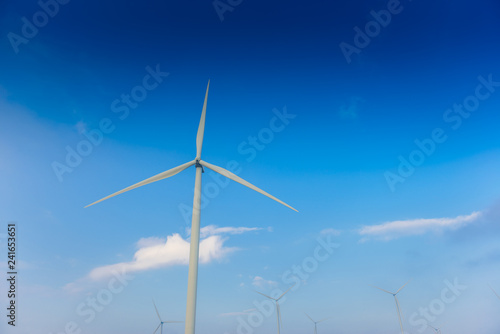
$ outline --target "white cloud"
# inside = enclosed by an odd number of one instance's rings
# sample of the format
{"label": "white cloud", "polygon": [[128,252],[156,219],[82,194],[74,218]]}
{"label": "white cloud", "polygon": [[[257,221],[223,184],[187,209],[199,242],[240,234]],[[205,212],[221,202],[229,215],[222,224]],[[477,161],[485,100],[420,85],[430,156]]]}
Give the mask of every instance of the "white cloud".
{"label": "white cloud", "polygon": [[[169,236],[165,239],[156,237],[142,238],[136,244],[137,250],[134,255],[133,260],[99,267],[94,269],[84,278],[69,284],[65,287],[67,290],[76,292],[81,290],[80,286],[84,283],[101,281],[112,276],[117,272],[131,274],[131,273],[150,270],[177,265],[187,265],[189,261],[189,255],[190,243],[180,235],[176,233]],[[213,225],[203,228],[202,239],[200,242],[199,255],[199,262],[203,264],[212,262],[215,260],[221,260],[234,251],[239,249],[235,247],[228,247],[224,245],[228,238],[219,234],[239,234],[251,231],[258,230],[258,228],[234,227],[225,227],[219,228]]]}
{"label": "white cloud", "polygon": [[141,238],[136,244],[136,248],[139,249],[147,247],[155,246],[165,243],[165,239],[164,239],[157,237],[149,237],[147,238]]}
{"label": "white cloud", "polygon": [[259,288],[270,287],[277,286],[278,284],[278,282],[270,280],[266,280],[263,278],[259,276],[255,276],[252,281],[252,285]]}
{"label": "white cloud", "polygon": [[[138,248],[132,261],[103,266],[93,269],[89,274],[89,278],[95,281],[104,279],[111,276],[115,272],[125,272],[130,273],[154,269],[176,265],[188,265],[190,244],[178,234],[169,235],[166,240],[158,238],[150,238],[142,239],[137,242]],[[200,263],[208,263],[214,260],[219,260],[238,248],[224,247],[224,243],[227,239],[220,236],[210,236],[200,241],[199,259]]]}
{"label": "white cloud", "polygon": [[415,219],[409,220],[403,220],[387,222],[378,225],[364,226],[359,230],[359,234],[366,237],[359,241],[362,242],[368,240],[368,237],[374,237],[378,239],[387,240],[395,239],[403,236],[420,235],[430,232],[440,233],[446,230],[456,230],[477,221],[482,216],[482,212],[473,212],[472,214],[450,218]]}

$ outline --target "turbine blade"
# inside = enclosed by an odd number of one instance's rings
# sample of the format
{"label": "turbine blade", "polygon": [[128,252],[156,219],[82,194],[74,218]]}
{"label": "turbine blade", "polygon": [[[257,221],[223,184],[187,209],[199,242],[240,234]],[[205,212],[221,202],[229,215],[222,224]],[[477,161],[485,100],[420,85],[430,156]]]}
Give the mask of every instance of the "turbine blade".
{"label": "turbine blade", "polygon": [[255,292],[264,296],[267,298],[274,300],[277,300],[269,296],[255,290],[254,289]]}
{"label": "turbine blade", "polygon": [[93,205],[110,198],[128,191],[145,185],[151,183],[173,176],[184,170],[189,167],[195,164],[195,160],[184,164],[158,174],[154,176],[137,183],[103,198],[90,204],[84,207],[86,208]]}
{"label": "turbine blade", "polygon": [[297,212],[299,211],[266,192],[253,185],[236,175],[229,171],[225,169],[200,160],[200,164],[226,177],[245,186],[262,194],[280,203]]}
{"label": "turbine blade", "polygon": [[[163,321],[161,318],[160,314],[159,314],[158,310],[154,301],[154,298],[153,300],[153,304],[157,315],[161,322]],[[161,323],[160,324],[161,326]]]}
{"label": "turbine blade", "polygon": [[204,134],[205,123],[206,113],[207,102],[209,87],[210,81],[209,79],[207,86],[205,98],[203,106],[202,113],[201,117],[197,134],[196,144],[197,148],[197,152],[196,159],[200,159],[202,151],[202,147]]}
{"label": "turbine blade", "polygon": [[329,317],[322,319],[317,322],[318,323],[331,319],[333,317]]}
{"label": "turbine blade", "polygon": [[402,322],[400,308],[399,302],[396,296],[394,296],[397,309],[399,324],[400,322],[401,334],[405,334],[404,333]]}
{"label": "turbine blade", "polygon": [[185,321],[166,321],[163,323],[182,323]]}
{"label": "turbine blade", "polygon": [[281,295],[276,299],[278,301],[279,300],[288,292],[295,286],[295,284],[293,285],[288,289]]}
{"label": "turbine blade", "polygon": [[153,333],[154,334],[157,332],[161,325],[161,323],[160,323]]}
{"label": "turbine blade", "polygon": [[500,299],[500,295],[493,289],[494,288],[490,286],[492,285],[488,285],[493,292],[497,297],[499,299]]}
{"label": "turbine blade", "polygon": [[314,324],[314,321],[308,314],[304,312],[304,313]]}
{"label": "turbine blade", "polygon": [[385,292],[389,294],[393,295],[393,293],[383,289],[376,286],[370,285],[371,286],[375,288]]}
{"label": "turbine blade", "polygon": [[398,294],[411,280],[411,279],[407,282],[401,287],[397,290],[396,294]]}

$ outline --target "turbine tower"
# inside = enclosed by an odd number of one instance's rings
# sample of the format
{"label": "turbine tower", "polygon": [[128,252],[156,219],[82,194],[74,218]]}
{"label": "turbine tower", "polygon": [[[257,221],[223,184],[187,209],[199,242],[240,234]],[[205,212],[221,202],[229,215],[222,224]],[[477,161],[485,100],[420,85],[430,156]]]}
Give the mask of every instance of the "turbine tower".
{"label": "turbine tower", "polygon": [[314,334],[317,334],[317,324],[321,322],[325,321],[331,318],[331,317],[326,318],[318,321],[314,321],[306,312],[305,314],[314,324]]}
{"label": "turbine tower", "polygon": [[184,321],[163,321],[159,313],[155,303],[153,299],[153,304],[155,308],[156,313],[160,321],[160,323],[153,333],[154,334],[160,329],[160,334],[163,334],[163,324],[166,323],[181,323]]}
{"label": "turbine tower", "polygon": [[393,295],[396,305],[398,316],[400,326],[401,330],[401,334],[404,334],[404,332],[401,317],[401,312],[399,302],[397,298],[397,294],[411,281],[409,281],[406,283],[395,292],[396,293],[390,292],[388,291],[375,286],[372,287],[374,287],[389,294]]}
{"label": "turbine tower", "polygon": [[267,298],[272,300],[275,301],[277,318],[277,333],[280,334],[281,322],[281,314],[279,302],[280,299],[296,285],[294,284],[282,294],[277,298],[273,298],[260,292],[256,291],[254,292],[256,292]]}
{"label": "turbine tower", "polygon": [[196,303],[198,271],[199,249],[200,223],[201,182],[203,167],[205,167],[264,195],[298,212],[297,210],[275,197],[251,184],[233,173],[225,169],[201,160],[202,147],[204,132],[207,101],[210,80],[207,85],[206,93],[196,139],[196,145],[197,151],[195,159],[191,161],[158,174],[112,194],[86,206],[87,207],[128,191],[175,175],[188,168],[194,165],[196,169],[195,183],[193,205],[191,233],[189,262],[188,285],[187,297],[185,334],[195,334]]}

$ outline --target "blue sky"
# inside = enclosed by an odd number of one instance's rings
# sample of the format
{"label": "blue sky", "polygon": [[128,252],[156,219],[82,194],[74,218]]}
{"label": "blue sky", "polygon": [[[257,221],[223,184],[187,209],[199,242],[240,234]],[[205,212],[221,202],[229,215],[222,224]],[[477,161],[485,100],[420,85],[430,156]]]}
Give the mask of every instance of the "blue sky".
{"label": "blue sky", "polygon": [[[427,324],[451,332],[499,333],[500,301],[491,289],[500,293],[500,141],[497,127],[500,121],[499,6],[496,2],[392,1],[326,1],[300,2],[228,1],[185,3],[122,1],[40,1],[0,3],[0,178],[1,246],[5,255],[7,223],[17,222],[19,271],[17,325],[13,328],[2,318],[2,333],[151,333],[158,324],[151,298],[165,319],[184,320],[190,219],[195,168],[85,209],[85,205],[155,174],[192,160],[196,154],[195,139],[207,81],[211,79],[202,159],[218,166],[235,168],[238,175],[298,209],[299,214],[236,183],[228,182],[207,170],[203,176],[202,236],[197,315],[197,333],[275,333],[276,316],[260,293],[279,295],[295,284],[282,301],[283,333],[313,332],[313,325],[304,312],[315,319],[332,318],[318,325],[318,332],[357,333],[400,333],[393,297],[369,285],[392,291],[411,280],[398,295],[406,333],[433,333]],[[183,325],[173,324],[164,330],[183,334]],[[9,302],[2,291],[2,310]],[[2,279],[1,291],[9,289]]]}

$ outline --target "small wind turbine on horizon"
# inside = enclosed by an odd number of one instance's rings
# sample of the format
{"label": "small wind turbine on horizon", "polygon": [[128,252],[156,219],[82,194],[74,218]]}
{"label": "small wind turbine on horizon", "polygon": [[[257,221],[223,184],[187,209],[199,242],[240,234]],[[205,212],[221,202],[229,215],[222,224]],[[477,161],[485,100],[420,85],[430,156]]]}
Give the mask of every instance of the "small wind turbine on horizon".
{"label": "small wind turbine on horizon", "polygon": [[175,175],[188,168],[194,165],[196,169],[195,183],[193,203],[192,220],[189,261],[188,284],[187,297],[185,334],[195,334],[196,305],[198,270],[200,227],[201,189],[201,183],[203,167],[207,168],[266,196],[295,211],[299,212],[289,205],[246,181],[233,173],[223,168],[211,164],[202,160],[201,157],[205,123],[207,102],[210,80],[209,79],[207,86],[202,112],[197,134],[196,143],[197,152],[194,160],[160,173],[126,188],[103,198],[86,206],[87,207],[128,191]]}
{"label": "small wind turbine on horizon", "polygon": [[155,308],[156,313],[160,321],[160,323],[153,333],[154,334],[160,329],[160,334],[163,334],[163,324],[166,323],[181,323],[184,321],[163,321],[159,313],[155,303],[153,299],[153,304]]}
{"label": "small wind turbine on horizon", "polygon": [[442,334],[441,329],[444,326],[438,327],[434,327],[430,325],[426,325],[429,327],[434,330],[436,334]]}
{"label": "small wind turbine on horizon", "polygon": [[272,300],[275,301],[277,318],[277,333],[280,334],[281,322],[281,314],[279,302],[280,299],[296,285],[294,284],[282,294],[277,298],[274,298],[260,292],[256,291],[254,292],[256,292],[267,298]]}
{"label": "small wind turbine on horizon", "polygon": [[392,295],[393,295],[396,305],[398,316],[398,318],[401,330],[401,333],[404,334],[404,333],[401,316],[401,312],[399,302],[397,298],[397,294],[411,281],[408,281],[402,286],[394,293],[375,286],[371,286],[373,287]]}
{"label": "small wind turbine on horizon", "polygon": [[317,324],[324,321],[329,320],[331,317],[326,318],[318,321],[314,321],[308,314],[304,312],[307,317],[314,323],[314,334],[317,334]]}

